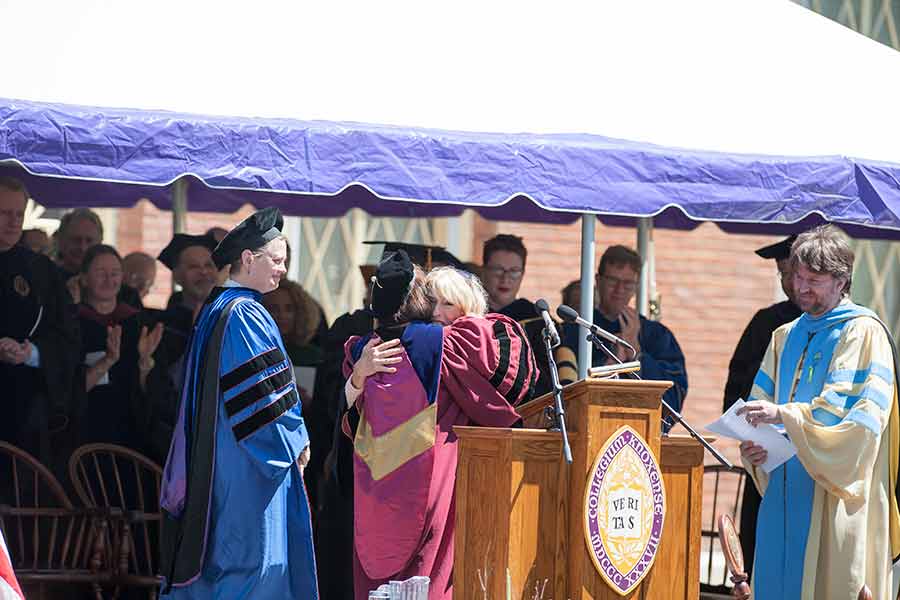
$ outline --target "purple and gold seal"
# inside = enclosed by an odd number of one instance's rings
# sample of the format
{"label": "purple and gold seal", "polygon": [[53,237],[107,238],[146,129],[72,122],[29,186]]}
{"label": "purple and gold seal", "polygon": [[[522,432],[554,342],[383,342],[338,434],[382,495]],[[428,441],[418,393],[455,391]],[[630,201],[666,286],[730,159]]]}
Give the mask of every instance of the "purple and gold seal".
{"label": "purple and gold seal", "polygon": [[660,469],[647,443],[634,429],[626,425],[618,429],[607,441],[597,456],[587,479],[584,506],[584,533],[589,552],[595,567],[614,590],[621,595],[627,595],[640,583],[649,571],[656,556],[661,538],[665,512],[665,492]]}

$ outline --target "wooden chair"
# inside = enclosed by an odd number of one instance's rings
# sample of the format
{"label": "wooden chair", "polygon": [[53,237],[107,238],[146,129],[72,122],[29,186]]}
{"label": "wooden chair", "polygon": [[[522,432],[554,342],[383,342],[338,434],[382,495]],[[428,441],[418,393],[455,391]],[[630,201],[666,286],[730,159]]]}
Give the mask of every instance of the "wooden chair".
{"label": "wooden chair", "polygon": [[700,586],[701,598],[729,598],[733,588],[729,585],[728,570],[716,560],[719,543],[719,522],[722,515],[729,515],[733,523],[740,512],[740,506],[744,487],[747,482],[747,474],[743,468],[737,467],[731,469],[718,464],[704,466],[704,491],[713,491],[711,506],[705,502],[703,519],[701,529],[701,552],[705,552],[705,561],[701,566],[701,581]]}
{"label": "wooden chair", "polygon": [[0,501],[0,525],[8,546],[13,568],[28,599],[45,598],[55,588],[65,587],[70,595],[72,583],[91,586],[95,599],[102,600],[102,585],[112,582],[112,564],[109,551],[108,516],[96,510],[75,507],[58,481],[46,467],[28,453],[8,443],[0,441],[0,481],[4,482]]}
{"label": "wooden chair", "polygon": [[739,537],[736,531],[732,517],[727,514],[721,514],[718,521],[718,533],[728,569],[731,574],[731,580],[735,584],[730,596],[739,600],[749,600],[752,593],[747,582],[748,577],[744,567],[744,559]]}
{"label": "wooden chair", "polygon": [[114,579],[118,585],[147,588],[149,598],[156,598],[160,583],[159,552],[161,517],[159,503],[162,469],[146,457],[131,449],[111,444],[88,444],[75,450],[69,461],[69,475],[78,497],[88,506],[122,511],[124,518],[120,528],[113,528],[112,539],[118,550],[118,564]]}

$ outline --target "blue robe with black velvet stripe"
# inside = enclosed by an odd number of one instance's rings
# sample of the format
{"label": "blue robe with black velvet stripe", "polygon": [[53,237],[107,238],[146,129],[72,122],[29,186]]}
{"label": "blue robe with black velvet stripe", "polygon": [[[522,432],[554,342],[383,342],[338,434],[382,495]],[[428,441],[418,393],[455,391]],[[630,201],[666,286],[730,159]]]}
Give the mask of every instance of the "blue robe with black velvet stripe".
{"label": "blue robe with black velvet stripe", "polygon": [[259,293],[243,288],[217,289],[198,319],[188,358],[181,417],[166,468],[162,502],[171,531],[164,536],[164,568],[173,587],[162,597],[176,599],[198,598],[245,599],[314,599],[318,597],[309,511],[303,480],[296,461],[308,442],[292,368],[276,325],[259,301]]}

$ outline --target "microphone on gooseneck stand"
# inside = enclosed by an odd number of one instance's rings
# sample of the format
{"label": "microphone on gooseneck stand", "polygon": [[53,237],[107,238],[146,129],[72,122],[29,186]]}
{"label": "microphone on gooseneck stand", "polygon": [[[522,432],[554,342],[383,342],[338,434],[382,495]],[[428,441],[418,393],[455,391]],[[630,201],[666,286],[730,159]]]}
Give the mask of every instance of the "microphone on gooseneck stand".
{"label": "microphone on gooseneck stand", "polygon": [[[622,344],[632,350],[633,356],[637,356],[634,348],[622,339],[584,319],[573,308],[561,304],[556,313],[566,322],[575,323],[587,328],[590,332],[590,339],[598,346],[602,348],[619,364],[623,364],[619,358],[599,343],[599,337],[615,343]],[[662,405],[672,416],[678,422],[722,464],[731,470],[734,466],[698,433],[694,429],[682,416],[682,415],[661,398]],[[637,374],[633,374],[637,379],[641,379]]]}
{"label": "microphone on gooseneck stand", "polygon": [[561,343],[555,323],[549,313],[549,307],[545,299],[540,299],[534,304],[544,320],[545,326],[542,333],[542,337],[547,357],[554,397],[554,409],[552,429],[560,431],[562,438],[564,456],[566,463],[571,464],[573,460],[565,422],[565,412],[562,399],[562,387],[560,383],[557,366],[553,354],[553,348]]}
{"label": "microphone on gooseneck stand", "polygon": [[632,353],[632,358],[636,357],[636,351],[629,343],[615,335],[584,319],[575,310],[568,306],[563,304],[558,307],[557,312],[558,316],[565,322],[577,324],[586,328],[595,336],[606,340],[615,344],[620,344],[628,348]]}
{"label": "microphone on gooseneck stand", "polygon": [[559,334],[554,321],[550,315],[548,303],[544,299],[540,299],[535,302],[535,307],[539,312],[544,322],[545,328],[550,336],[551,342],[551,346],[555,348],[561,343]]}

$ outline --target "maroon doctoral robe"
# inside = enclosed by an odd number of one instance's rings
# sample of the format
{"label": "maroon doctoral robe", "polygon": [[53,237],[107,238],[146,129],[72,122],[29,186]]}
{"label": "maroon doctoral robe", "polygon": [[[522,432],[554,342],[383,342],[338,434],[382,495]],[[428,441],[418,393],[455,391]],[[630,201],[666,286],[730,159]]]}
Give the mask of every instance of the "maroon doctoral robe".
{"label": "maroon doctoral robe", "polygon": [[[485,317],[462,317],[439,333],[437,348],[428,347],[438,325],[411,323],[400,337],[406,350],[395,374],[381,373],[368,378],[354,406],[360,417],[355,433],[351,432],[350,420],[344,417],[344,432],[354,439],[355,530],[354,551],[354,583],[356,599],[365,600],[369,591],[390,580],[403,580],[419,574],[431,577],[429,600],[452,599],[452,570],[454,557],[456,444],[455,425],[510,426],[520,418],[514,406],[531,398],[539,372],[522,326],[504,315],[490,314]],[[350,376],[354,357],[358,357],[366,339],[352,338],[346,344],[345,376]]]}

